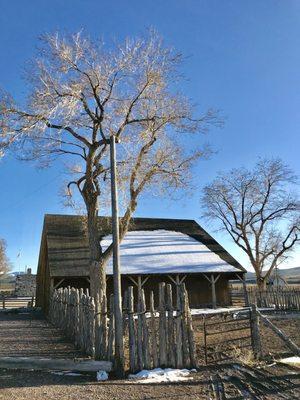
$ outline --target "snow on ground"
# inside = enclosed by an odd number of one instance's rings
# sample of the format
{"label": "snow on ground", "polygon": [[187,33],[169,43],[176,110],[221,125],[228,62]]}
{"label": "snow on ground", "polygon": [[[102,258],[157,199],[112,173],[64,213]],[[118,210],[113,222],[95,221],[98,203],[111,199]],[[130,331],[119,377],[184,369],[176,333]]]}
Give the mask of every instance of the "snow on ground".
{"label": "snow on ground", "polygon": [[82,376],[82,374],[73,372],[71,371],[51,371],[51,373],[55,375],[68,376]]}
{"label": "snow on ground", "polygon": [[197,371],[194,369],[190,370],[186,369],[173,369],[169,368],[165,369],[158,368],[151,370],[143,370],[135,374],[131,374],[128,378],[137,382],[150,383],[170,382],[174,382],[187,380],[194,379],[190,374]]}
{"label": "snow on ground", "polygon": [[96,377],[97,381],[103,381],[108,380],[108,375],[106,371],[103,371],[101,370],[97,372],[97,376]]}
{"label": "snow on ground", "polygon": [[286,358],[280,360],[279,362],[285,364],[296,366],[300,368],[300,357],[298,356],[295,356]]}
{"label": "snow on ground", "polygon": [[[188,235],[179,232],[163,230],[155,230],[153,231],[132,231],[127,233],[120,245],[121,270],[122,274],[136,274],[141,273],[145,274],[162,273],[180,273],[237,272],[236,268],[226,262],[213,252],[206,246]],[[101,240],[101,245],[104,251],[112,242],[112,236],[108,235]],[[107,265],[107,273],[112,275],[112,257]]]}
{"label": "snow on ground", "polygon": [[191,314],[194,315],[218,314],[224,312],[236,312],[243,311],[243,309],[239,307],[240,308],[234,307],[227,307],[221,308],[222,307],[214,309],[210,308],[191,309]]}

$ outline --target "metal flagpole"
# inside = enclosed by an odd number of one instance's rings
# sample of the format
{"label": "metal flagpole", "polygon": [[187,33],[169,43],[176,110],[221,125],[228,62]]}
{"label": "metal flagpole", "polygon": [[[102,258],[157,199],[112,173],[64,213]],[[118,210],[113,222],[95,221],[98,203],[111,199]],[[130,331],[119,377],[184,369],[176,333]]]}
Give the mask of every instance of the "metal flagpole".
{"label": "metal flagpole", "polygon": [[110,135],[110,155],[111,177],[111,196],[112,218],[113,255],[113,271],[114,293],[114,306],[115,328],[115,368],[116,372],[120,377],[124,375],[124,352],[123,329],[122,307],[121,288],[120,266],[119,243],[119,227],[118,204],[117,174],[116,163],[116,151],[115,147],[116,139],[114,135]]}

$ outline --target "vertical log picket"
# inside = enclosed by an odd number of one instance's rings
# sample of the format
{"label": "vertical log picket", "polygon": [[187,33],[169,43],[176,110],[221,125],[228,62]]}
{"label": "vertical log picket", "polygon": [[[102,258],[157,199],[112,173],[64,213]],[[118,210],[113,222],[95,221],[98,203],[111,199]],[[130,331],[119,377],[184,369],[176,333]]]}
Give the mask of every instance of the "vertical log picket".
{"label": "vertical log picket", "polygon": [[165,297],[165,283],[163,282],[159,284],[159,361],[160,367],[165,367],[167,363],[166,350],[167,345],[166,334],[166,318]]}
{"label": "vertical log picket", "polygon": [[114,297],[112,294],[110,297],[109,318],[109,324],[108,337],[107,354],[107,358],[109,361],[113,361],[114,343]]}
{"label": "vertical log picket", "polygon": [[168,332],[167,336],[168,340],[168,359],[167,361],[169,366],[174,368],[176,365],[175,354],[176,348],[175,350],[174,328],[173,302],[172,292],[172,288],[171,284],[167,284],[166,287],[166,307],[168,315],[168,324],[167,328]]}
{"label": "vertical log picket", "polygon": [[180,289],[179,282],[176,287],[176,339],[176,367],[178,368],[182,368],[183,366],[183,361],[182,340],[182,318]]}
{"label": "vertical log picket", "polygon": [[184,295],[184,306],[187,324],[187,334],[188,338],[189,350],[190,365],[192,368],[196,368],[197,366],[196,351],[196,347],[194,333],[192,322],[191,312],[189,307],[188,294],[186,290],[184,283],[182,287],[182,288]]}
{"label": "vertical log picket", "polygon": [[182,350],[183,366],[189,366],[189,355],[188,345],[187,324],[187,320],[185,304],[185,294],[184,287],[185,286],[181,285],[180,295],[181,309],[181,319],[182,339]]}
{"label": "vertical log picket", "polygon": [[256,359],[260,359],[261,355],[261,345],[259,327],[259,319],[256,305],[251,304],[251,309],[250,317],[251,333],[251,337],[252,345],[254,356]]}
{"label": "vertical log picket", "polygon": [[157,342],[156,329],[155,315],[154,302],[154,295],[152,290],[150,293],[150,308],[151,328],[151,347],[152,351],[151,351],[153,363],[153,367],[156,368],[159,366],[158,360]]}
{"label": "vertical log picket", "polygon": [[129,343],[129,356],[130,370],[131,372],[135,372],[137,368],[136,345],[135,327],[134,318],[134,305],[133,288],[131,285],[128,289],[128,311],[127,313],[128,317],[128,321]]}
{"label": "vertical log picket", "polygon": [[151,369],[150,355],[149,342],[149,332],[147,323],[146,312],[146,307],[144,289],[141,289],[140,302],[141,306],[140,306],[142,322],[143,329],[142,327],[143,335],[143,353],[144,363],[143,367],[146,369]]}
{"label": "vertical log picket", "polygon": [[137,366],[138,370],[142,370],[143,368],[143,321],[142,317],[141,296],[141,287],[140,284],[138,288],[137,313]]}
{"label": "vertical log picket", "polygon": [[95,351],[95,358],[96,360],[100,360],[101,348],[102,344],[101,337],[101,307],[100,303],[102,296],[102,292],[101,292],[97,294],[95,302]]}
{"label": "vertical log picket", "polygon": [[[194,335],[187,293],[184,284],[179,284],[176,290],[176,308],[174,308],[172,286],[163,282],[159,286],[159,306],[156,312],[154,305],[154,293],[150,292],[149,307],[149,314],[147,311],[144,291],[140,284],[136,299],[134,299],[133,286],[129,287],[124,299],[123,310],[123,323],[128,327],[124,332],[124,336],[128,335],[129,351],[129,368],[131,372],[143,369],[149,369],[159,367],[171,367],[184,368],[197,366]],[[89,296],[89,292],[68,287],[53,290],[49,307],[49,320],[65,332],[68,337],[73,340],[76,346],[90,356],[98,360],[105,359],[115,362],[114,344],[115,340],[114,297],[110,295],[109,319],[107,315],[107,304],[106,297],[102,291],[95,299]],[[133,308],[137,303],[137,310]]]}

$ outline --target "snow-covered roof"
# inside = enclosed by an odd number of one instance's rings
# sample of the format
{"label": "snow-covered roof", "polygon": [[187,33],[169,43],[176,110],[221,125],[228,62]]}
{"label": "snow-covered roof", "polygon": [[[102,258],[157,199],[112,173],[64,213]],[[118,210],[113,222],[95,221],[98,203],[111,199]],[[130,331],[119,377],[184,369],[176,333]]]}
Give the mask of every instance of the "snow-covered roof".
{"label": "snow-covered roof", "polygon": [[[237,272],[236,268],[225,261],[212,251],[205,245],[195,239],[184,233],[166,230],[155,230],[151,231],[131,231],[126,234],[120,246],[121,274],[161,274],[180,273]],[[102,239],[101,244],[104,250],[112,243],[112,236],[108,235]],[[112,274],[112,257],[107,265],[107,274]]]}

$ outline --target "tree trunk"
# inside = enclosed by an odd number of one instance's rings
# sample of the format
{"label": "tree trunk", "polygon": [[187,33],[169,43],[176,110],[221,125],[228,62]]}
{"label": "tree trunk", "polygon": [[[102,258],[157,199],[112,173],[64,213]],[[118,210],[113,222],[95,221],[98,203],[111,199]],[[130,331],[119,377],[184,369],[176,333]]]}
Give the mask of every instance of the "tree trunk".
{"label": "tree trunk", "polygon": [[97,204],[97,199],[95,195],[95,199],[89,201],[87,205],[87,229],[89,245],[90,257],[89,263],[90,283],[90,295],[96,298],[97,294],[101,294],[100,293],[101,288],[106,294],[106,276],[105,265],[102,258],[102,251],[100,246],[99,235],[97,224],[98,215]]}
{"label": "tree trunk", "polygon": [[261,277],[257,277],[257,286],[260,292],[261,291],[265,291],[266,289],[266,280],[265,278],[260,276]]}

